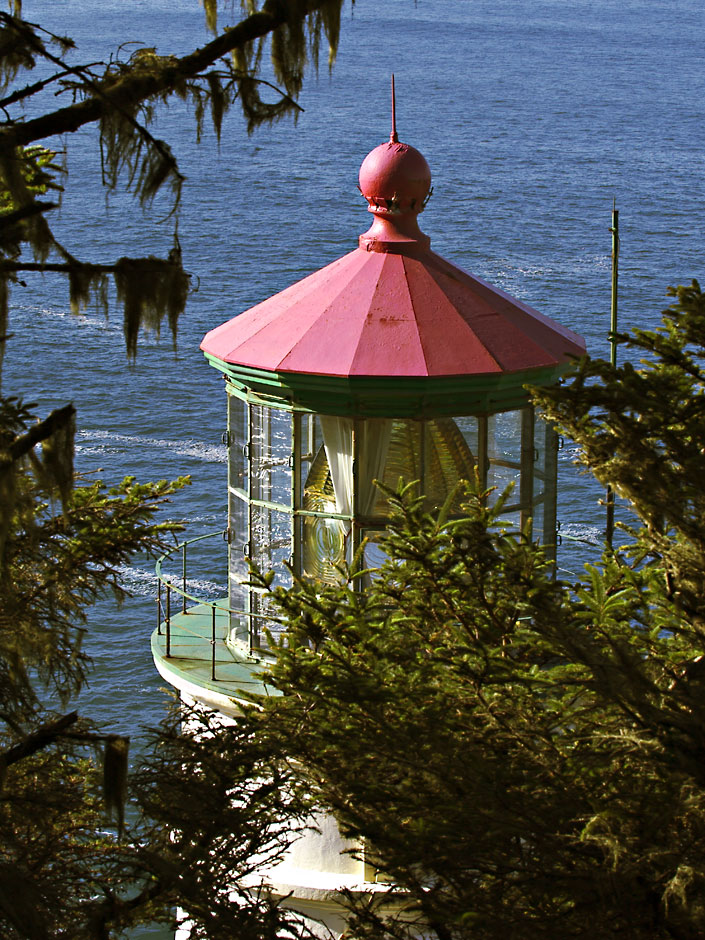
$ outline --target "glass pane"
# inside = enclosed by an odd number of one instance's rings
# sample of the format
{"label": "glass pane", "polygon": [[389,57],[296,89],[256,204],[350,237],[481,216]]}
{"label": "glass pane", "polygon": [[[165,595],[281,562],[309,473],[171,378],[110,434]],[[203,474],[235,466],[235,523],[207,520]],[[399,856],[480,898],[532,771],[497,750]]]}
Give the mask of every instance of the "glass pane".
{"label": "glass pane", "polygon": [[[397,420],[393,423],[384,472],[384,483],[395,490],[401,477],[405,482],[419,480],[421,489],[427,497],[429,510],[436,509],[443,505],[448,496],[460,480],[472,477],[475,463],[474,452],[467,439],[476,437],[476,421],[473,427],[465,419],[467,437],[452,418],[440,418],[424,422],[412,420]],[[387,497],[380,493],[375,504],[375,516],[383,518],[388,517]]]}
{"label": "glass pane", "polygon": [[367,577],[370,580],[375,578],[374,570],[380,568],[388,559],[388,555],[382,548],[378,540],[382,534],[377,530],[365,530],[363,534],[368,541],[364,549],[364,564],[365,568],[372,569],[372,573]]}
{"label": "glass pane", "polygon": [[246,457],[247,431],[247,403],[231,394],[227,396],[229,412],[228,418],[229,440],[229,482],[231,486],[247,491],[247,477],[248,467]]}
{"label": "glass pane", "polygon": [[521,514],[518,510],[513,512],[504,512],[501,518],[502,523],[508,524],[511,528],[516,530],[516,534],[520,531],[521,525]]}
{"label": "glass pane", "polygon": [[[307,502],[306,495],[307,491],[311,489],[311,470],[318,459],[317,465],[320,473],[320,464],[319,455],[323,450],[320,423],[316,415],[304,414],[301,417],[301,460],[300,491],[298,495],[298,507],[305,507]],[[325,453],[321,459],[325,462]]]}
{"label": "glass pane", "polygon": [[239,610],[245,610],[247,597],[247,590],[241,585],[249,579],[249,571],[246,558],[249,553],[248,518],[248,503],[231,491],[230,496],[229,519],[230,541],[229,551],[230,593],[230,607]]}
{"label": "glass pane", "polygon": [[534,442],[535,461],[534,466],[534,499],[533,522],[533,538],[541,541],[543,531],[546,487],[545,482],[546,434],[546,423],[537,416],[535,425]]}
{"label": "glass pane", "polygon": [[266,629],[277,636],[284,632],[282,625],[271,618],[278,616],[279,612],[275,608],[269,596],[257,591],[253,591],[251,604],[253,615],[250,619],[252,624],[250,641],[254,648],[266,648],[268,645],[265,633]]}
{"label": "glass pane", "polygon": [[488,453],[490,464],[488,479],[488,486],[495,486],[494,500],[498,497],[510,483],[515,483],[508,505],[512,506],[519,503],[520,462],[521,454],[521,411],[513,411],[495,415],[488,421]]}
{"label": "glass pane", "polygon": [[[350,525],[346,521],[318,516],[303,516],[300,523],[302,575],[324,583],[333,584],[339,583],[340,577],[337,567],[345,563]],[[333,480],[324,445],[320,421],[317,417],[310,423],[310,460],[302,465],[302,507],[304,511],[335,514],[337,509]]]}
{"label": "glass pane", "polygon": [[264,573],[275,571],[274,585],[291,586],[291,573],[284,566],[284,562],[290,562],[292,554],[292,516],[287,513],[255,505],[251,505],[251,560]]}
{"label": "glass pane", "polygon": [[[450,418],[442,418],[426,422],[426,445],[425,490],[433,509],[440,508],[460,481],[471,479],[475,471],[475,463],[477,426],[468,424],[475,419],[460,419],[468,432],[467,436],[462,432],[459,422]],[[463,496],[459,492],[451,511],[458,512]],[[472,442],[474,446],[469,445],[468,436]]]}
{"label": "glass pane", "polygon": [[251,428],[250,475],[251,497],[282,505],[289,508],[292,500],[292,456],[293,452],[292,413],[282,410],[259,405],[251,405]]}
{"label": "glass pane", "polygon": [[478,418],[474,416],[462,416],[454,419],[454,421],[474,459],[474,463],[477,461],[479,449],[478,432]]}
{"label": "glass pane", "polygon": [[346,559],[348,524],[341,520],[318,517],[304,517],[302,521],[302,554],[303,574],[312,579],[329,584],[339,583],[341,579],[338,567],[343,565]]}
{"label": "glass pane", "polygon": [[[382,479],[387,487],[397,490],[400,478],[406,483],[418,481],[423,488],[424,466],[423,439],[423,422],[414,420],[394,420],[391,427]],[[388,497],[382,492],[378,490],[374,508],[374,517],[387,518],[389,514]]]}

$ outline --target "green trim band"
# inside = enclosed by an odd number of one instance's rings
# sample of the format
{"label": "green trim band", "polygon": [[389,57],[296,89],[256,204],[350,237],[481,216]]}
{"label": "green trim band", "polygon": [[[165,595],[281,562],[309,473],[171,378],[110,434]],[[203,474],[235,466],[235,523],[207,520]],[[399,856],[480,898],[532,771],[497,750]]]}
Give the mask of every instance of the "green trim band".
{"label": "green trim band", "polygon": [[298,373],[271,372],[232,364],[205,353],[210,364],[227,377],[233,393],[241,397],[259,396],[264,404],[276,404],[316,413],[356,417],[423,418],[470,415],[487,415],[526,407],[530,401],[526,385],[554,385],[570,364],[562,364],[507,374],[474,376],[422,377],[343,377]]}

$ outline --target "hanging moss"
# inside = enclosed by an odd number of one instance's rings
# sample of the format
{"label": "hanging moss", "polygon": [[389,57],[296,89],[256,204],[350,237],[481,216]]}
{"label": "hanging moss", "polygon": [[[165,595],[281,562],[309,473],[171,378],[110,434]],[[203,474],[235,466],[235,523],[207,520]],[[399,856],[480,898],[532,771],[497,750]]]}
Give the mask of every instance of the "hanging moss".
{"label": "hanging moss", "polygon": [[208,83],[211,109],[211,115],[215,132],[218,140],[220,142],[223,117],[229,108],[231,102],[223,87],[218,74],[214,72],[210,72],[205,76]]}
{"label": "hanging moss", "polygon": [[[166,181],[170,184],[174,198],[174,206],[178,206],[182,186],[184,179],[178,168],[177,162],[168,144],[153,137],[137,118],[137,108],[132,109],[134,113],[121,107],[104,114],[100,124],[100,139],[104,182],[110,189],[114,189],[122,172],[126,173],[128,189],[133,187],[143,205],[150,202]],[[149,107],[142,118],[149,120],[152,114]]]}
{"label": "hanging moss", "polygon": [[[44,419],[33,424],[32,412],[18,399],[0,397],[0,518],[0,568],[3,564],[5,542],[11,527],[22,529],[27,535],[33,532],[36,507],[33,502],[22,499],[27,487],[27,471],[31,470],[45,496],[59,495],[65,510],[73,483],[73,468],[75,421],[75,408],[70,404],[55,410]],[[36,449],[39,444],[42,449],[42,460],[38,455]]]}
{"label": "hanging moss", "polygon": [[168,261],[151,256],[145,259],[121,258],[115,266],[114,275],[118,297],[124,308],[124,333],[128,356],[135,358],[137,350],[137,339],[140,328],[152,329],[158,334],[165,314],[173,337],[175,338],[178,318],[185,308],[189,287],[188,276],[181,265],[180,251],[177,247],[171,252]]}
{"label": "hanging moss", "polygon": [[[188,292],[188,279],[183,270],[178,250],[167,260],[122,258],[115,266],[81,263],[55,239],[43,214],[54,204],[37,202],[37,195],[62,188],[56,181],[62,168],[54,164],[55,153],[31,142],[72,130],[90,121],[99,121],[103,179],[110,189],[123,180],[145,204],[166,185],[172,187],[176,212],[184,179],[169,145],[153,136],[148,128],[157,110],[174,95],[193,102],[198,136],[208,106],[216,134],[220,138],[224,116],[238,97],[250,132],[259,126],[300,110],[293,96],[299,93],[308,57],[318,64],[319,47],[327,39],[331,63],[339,35],[342,0],[290,0],[286,3],[261,6],[253,0],[242,0],[242,5],[257,21],[222,29],[214,41],[184,57],[158,55],[155,48],[140,48],[128,60],[112,59],[99,80],[89,73],[62,80],[75,96],[75,108],[92,103],[91,116],[76,116],[75,126],[71,121],[74,105],[30,122],[17,121],[4,126],[0,148],[0,215],[7,216],[0,242],[0,277],[4,278],[0,294],[0,338],[7,323],[7,285],[22,270],[56,271],[69,277],[71,311],[78,312],[93,297],[107,313],[106,271],[113,271],[119,298],[124,307],[125,338],[129,356],[134,356],[140,327],[158,330],[165,315],[173,333]],[[43,32],[39,38],[33,25],[4,15],[0,20],[8,41],[0,43],[0,66],[32,68],[35,57],[47,55],[50,44],[66,50],[72,41]],[[269,53],[278,87],[276,101],[261,100],[260,86],[276,87],[260,77],[265,55]],[[217,0],[202,0],[208,27],[215,32],[217,25]],[[13,105],[36,92],[29,86],[14,91]],[[34,252],[34,262],[20,259],[26,245]],[[231,54],[233,69],[223,70],[224,57]],[[21,137],[29,123],[35,136]],[[271,16],[271,25],[262,30],[261,20]],[[48,257],[50,252],[60,255],[59,263]]]}
{"label": "hanging moss", "polygon": [[82,266],[77,266],[69,269],[68,273],[69,285],[70,309],[73,314],[78,314],[83,306],[84,308],[89,301],[95,280],[101,276],[93,271]]}
{"label": "hanging moss", "polygon": [[217,12],[218,0],[202,0],[205,14],[207,28],[215,35],[217,34]]}
{"label": "hanging moss", "polygon": [[340,33],[342,4],[336,2],[328,2],[313,17],[311,36],[312,59],[316,68],[318,67],[318,55],[321,43],[320,29],[325,34],[328,44],[328,62],[329,70],[333,66],[336,56]]}
{"label": "hanging moss", "polygon": [[35,64],[35,57],[43,45],[33,30],[20,20],[20,4],[15,0],[15,7],[13,16],[4,18],[2,27],[0,27],[0,89],[4,89],[10,84],[21,69],[32,69]]}
{"label": "hanging moss", "polygon": [[57,492],[63,505],[66,506],[70,496],[74,480],[74,449],[75,427],[75,411],[72,411],[64,422],[46,439],[42,442],[42,466],[45,484],[49,493]]}
{"label": "hanging moss", "polygon": [[[13,523],[13,513],[16,502],[16,491],[17,477],[15,472],[0,472],[0,506],[2,510],[0,514],[0,569],[4,568],[5,545]],[[0,448],[0,459],[5,458],[5,453]]]}
{"label": "hanging moss", "polygon": [[105,741],[105,746],[103,764],[103,790],[106,809],[110,815],[116,814],[118,832],[121,836],[124,828],[124,809],[127,796],[127,787],[128,765],[129,738],[116,735],[109,735]]}
{"label": "hanging moss", "polygon": [[[9,147],[0,149],[0,207],[7,211],[24,210],[17,236],[31,245],[35,258],[45,260],[52,246],[53,238],[49,227],[40,210],[34,211],[36,193],[46,191],[52,179],[39,165],[39,156],[32,153],[36,148]],[[51,188],[60,189],[55,183]]]}
{"label": "hanging moss", "polygon": [[273,32],[271,39],[271,58],[277,80],[282,83],[290,95],[298,95],[302,86],[304,70],[307,58],[307,49],[305,24],[297,10],[300,4],[296,2],[289,5],[289,20]]}

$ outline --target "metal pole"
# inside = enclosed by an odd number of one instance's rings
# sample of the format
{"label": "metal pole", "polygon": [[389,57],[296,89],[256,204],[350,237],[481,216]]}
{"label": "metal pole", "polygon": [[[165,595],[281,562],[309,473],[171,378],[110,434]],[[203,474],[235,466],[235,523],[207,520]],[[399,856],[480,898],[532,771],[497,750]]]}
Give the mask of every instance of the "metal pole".
{"label": "metal pole", "polygon": [[391,124],[390,143],[398,143],[398,137],[396,127],[396,115],[395,92],[395,78],[392,72],[391,79]]}
{"label": "metal pole", "polygon": [[211,675],[212,681],[216,681],[216,608],[214,603],[212,606],[212,631],[211,644],[212,648],[211,661]]}
{"label": "metal pole", "polygon": [[161,635],[161,611],[162,607],[161,602],[161,589],[162,583],[160,577],[158,577],[158,584],[157,607],[158,635]]}
{"label": "metal pole", "polygon": [[171,654],[170,647],[170,595],[171,585],[167,581],[166,588],[166,618],[165,622],[166,628],[166,657],[169,658]]}
{"label": "metal pole", "polygon": [[187,542],[184,542],[182,546],[182,587],[183,591],[182,600],[182,613],[186,614],[186,597],[187,577],[186,546]]}
{"label": "metal pole", "polygon": [[[613,201],[611,235],[612,233],[611,300],[610,339],[610,362],[613,368],[617,366],[617,341],[616,336],[618,324],[618,267],[620,242],[619,237],[619,213]],[[613,489],[608,484],[606,494],[606,528],[605,535],[607,544],[611,548],[613,543],[614,527],[614,510],[615,506]]]}

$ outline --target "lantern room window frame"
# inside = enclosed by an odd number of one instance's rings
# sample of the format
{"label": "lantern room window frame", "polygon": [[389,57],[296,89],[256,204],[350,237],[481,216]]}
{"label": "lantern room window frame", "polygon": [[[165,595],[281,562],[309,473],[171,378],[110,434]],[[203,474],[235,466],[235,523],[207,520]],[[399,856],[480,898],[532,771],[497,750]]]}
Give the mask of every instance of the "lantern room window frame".
{"label": "lantern room window frame", "polygon": [[[256,657],[265,655],[264,626],[273,627],[268,600],[259,588],[248,585],[250,560],[263,570],[275,570],[275,585],[290,586],[291,578],[286,562],[298,576],[304,574],[306,527],[316,521],[350,528],[346,538],[348,561],[363,539],[385,531],[387,520],[378,513],[364,515],[359,512],[359,488],[356,484],[359,461],[359,422],[370,420],[368,416],[326,415],[277,396],[269,396],[226,378],[227,397],[228,491],[228,592],[231,620],[228,643]],[[528,400],[520,407],[479,414],[473,411],[452,416],[474,458],[483,488],[496,486],[498,495],[513,478],[517,484],[503,513],[516,526],[536,532],[536,513],[540,513],[540,540],[554,558],[556,535],[556,487],[558,440],[554,429],[537,416]],[[323,444],[321,417],[352,421],[352,504],[350,513],[304,507],[306,479]],[[422,445],[420,460],[422,482],[424,477],[423,453],[427,450],[428,423],[437,419],[430,415],[416,418],[406,415],[381,420],[418,423]],[[503,450],[496,445],[498,438],[503,438]],[[507,437],[515,446],[509,452]]]}

